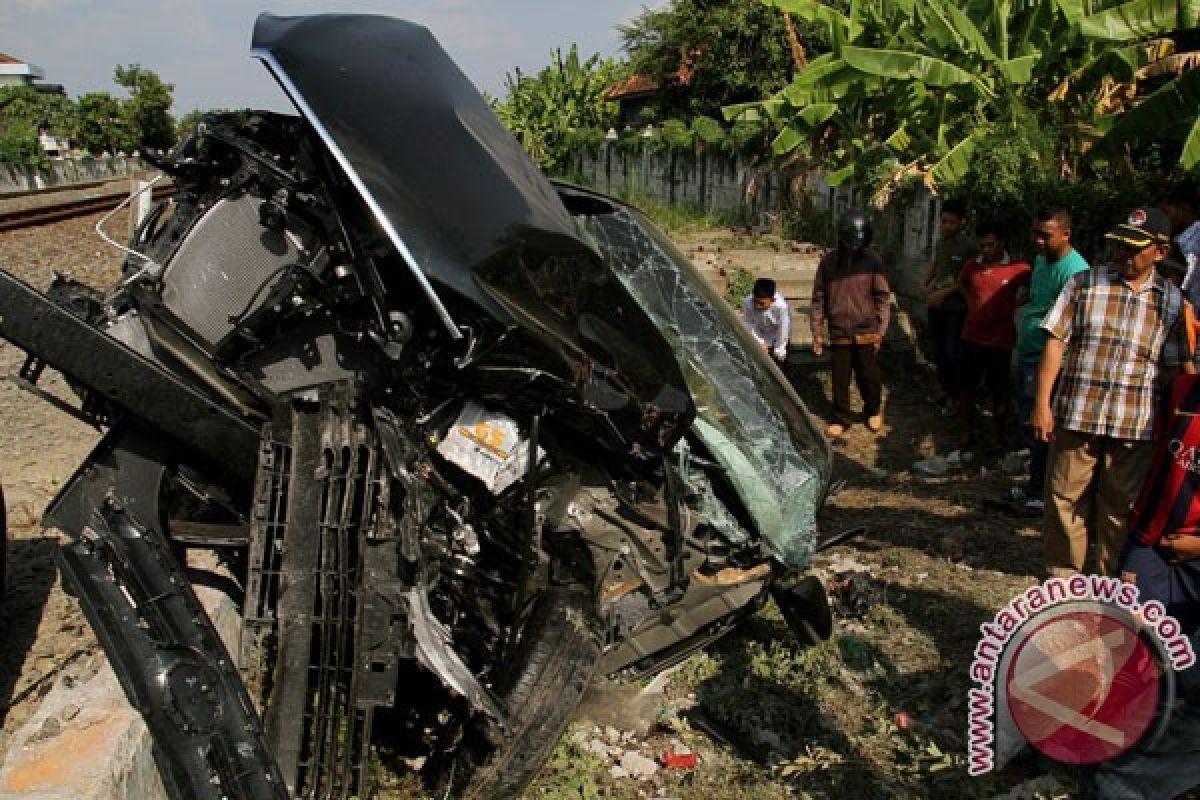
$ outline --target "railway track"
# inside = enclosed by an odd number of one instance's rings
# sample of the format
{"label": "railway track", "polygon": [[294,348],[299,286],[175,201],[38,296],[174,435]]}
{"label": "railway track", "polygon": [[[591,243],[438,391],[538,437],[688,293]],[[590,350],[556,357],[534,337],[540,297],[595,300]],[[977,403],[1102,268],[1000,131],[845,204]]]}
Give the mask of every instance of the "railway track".
{"label": "railway track", "polygon": [[[113,209],[128,197],[128,191],[88,197],[27,208],[0,212],[0,232],[36,226]],[[158,200],[167,197],[174,193],[174,188],[169,185],[153,189],[153,199]]]}

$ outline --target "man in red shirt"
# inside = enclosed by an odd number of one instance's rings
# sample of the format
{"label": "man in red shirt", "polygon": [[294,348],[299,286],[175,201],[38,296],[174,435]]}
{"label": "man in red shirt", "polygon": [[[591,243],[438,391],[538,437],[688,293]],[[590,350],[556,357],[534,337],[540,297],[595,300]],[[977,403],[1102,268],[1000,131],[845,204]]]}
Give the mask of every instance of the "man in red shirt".
{"label": "man in red shirt", "polygon": [[966,429],[965,449],[974,445],[976,440],[976,390],[982,378],[992,403],[995,448],[1003,445],[1010,406],[1010,379],[1012,350],[1016,343],[1015,315],[1018,288],[1030,285],[1031,267],[1027,263],[1010,260],[998,229],[994,225],[982,224],[977,229],[978,256],[967,263],[959,276],[959,287],[968,305],[962,336],[960,415]]}

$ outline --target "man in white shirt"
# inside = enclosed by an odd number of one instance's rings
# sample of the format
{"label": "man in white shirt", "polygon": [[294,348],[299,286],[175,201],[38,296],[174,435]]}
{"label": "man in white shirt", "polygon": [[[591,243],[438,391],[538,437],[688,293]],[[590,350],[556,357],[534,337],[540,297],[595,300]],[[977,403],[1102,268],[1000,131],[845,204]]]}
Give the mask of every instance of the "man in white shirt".
{"label": "man in white shirt", "polygon": [[764,350],[771,354],[775,360],[781,364],[785,363],[791,332],[791,315],[785,297],[777,291],[775,280],[767,278],[760,278],[755,281],[751,294],[746,296],[743,301],[743,323]]}

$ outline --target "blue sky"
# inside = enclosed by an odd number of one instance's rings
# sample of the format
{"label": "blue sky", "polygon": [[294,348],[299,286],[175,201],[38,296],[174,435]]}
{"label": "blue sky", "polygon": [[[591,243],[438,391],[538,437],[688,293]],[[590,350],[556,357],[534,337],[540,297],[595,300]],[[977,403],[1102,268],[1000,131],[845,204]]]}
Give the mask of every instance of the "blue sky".
{"label": "blue sky", "polygon": [[0,0],[0,51],[43,68],[46,82],[61,83],[72,98],[88,91],[122,92],[111,80],[115,64],[140,63],[175,85],[175,114],[198,108],[262,107],[277,110],[292,110],[260,64],[248,56],[253,21],[262,10],[285,16],[339,11],[387,14],[426,25],[479,89],[501,94],[505,73],[517,66],[528,72],[547,65],[551,48],[578,42],[583,54],[619,55],[619,38],[614,26],[635,16],[643,6],[662,7],[668,0],[398,0],[358,0],[338,5],[314,0],[279,0],[263,4],[229,0]]}

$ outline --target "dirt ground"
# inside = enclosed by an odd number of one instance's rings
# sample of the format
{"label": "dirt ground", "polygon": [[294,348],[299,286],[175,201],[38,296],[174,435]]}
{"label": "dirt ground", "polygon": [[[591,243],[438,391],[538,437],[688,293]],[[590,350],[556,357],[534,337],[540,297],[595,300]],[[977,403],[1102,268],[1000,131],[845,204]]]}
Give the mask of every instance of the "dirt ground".
{"label": "dirt ground", "polygon": [[[962,767],[967,669],[980,625],[1019,590],[1035,582],[1040,554],[1039,530],[1027,522],[985,510],[985,499],[1001,494],[1012,481],[989,459],[942,479],[922,480],[910,471],[915,460],[951,448],[959,433],[925,398],[933,382],[908,354],[889,359],[886,352],[886,429],[877,436],[856,425],[836,448],[835,492],[820,519],[825,534],[864,524],[868,534],[819,557],[816,570],[826,581],[851,571],[863,574],[855,596],[842,611],[834,639],[818,648],[803,648],[770,604],[740,630],[686,663],[654,690],[648,731],[617,730],[617,745],[595,746],[612,737],[608,727],[582,716],[527,795],[540,798],[595,797],[989,797],[1051,770],[1030,760],[992,779],[968,780]],[[97,433],[8,382],[0,380],[0,476],[9,506],[8,587],[0,617],[6,645],[0,651],[0,702],[4,706],[0,753],[14,729],[28,717],[55,673],[96,647],[78,605],[62,591],[52,559],[53,542],[43,537],[38,521],[41,510],[97,439]],[[41,288],[54,270],[66,271],[91,284],[104,287],[115,278],[122,258],[92,232],[97,216],[0,235],[0,267]],[[622,756],[635,751],[653,759],[670,747],[697,751],[698,766],[639,777],[619,768]],[[818,367],[795,367],[789,376],[816,414],[826,413],[827,373]],[[0,375],[13,376],[22,360],[13,347],[0,342]],[[70,398],[62,382],[51,376],[44,387]],[[1058,772],[1043,796],[1055,796],[1057,781],[1071,778]],[[126,221],[117,218],[112,230],[122,231]],[[641,684],[624,688],[643,695]]]}
{"label": "dirt ground", "polygon": [[[38,522],[43,508],[99,438],[99,433],[19,388],[11,379],[22,365],[23,354],[0,339],[0,480],[4,488],[9,528],[7,587],[0,616],[5,645],[0,651],[0,699],[4,704],[3,726],[0,730],[0,753],[11,735],[32,713],[60,670],[78,668],[96,648],[96,641],[76,602],[62,591],[53,559],[54,541],[44,536]],[[121,255],[97,238],[94,227],[102,214],[37,228],[0,233],[0,267],[39,288],[47,286],[55,269],[93,285],[106,285],[115,279],[121,262]],[[65,399],[73,397],[58,375],[48,371],[41,386]],[[110,230],[120,233],[128,223],[124,217],[112,219]]]}

